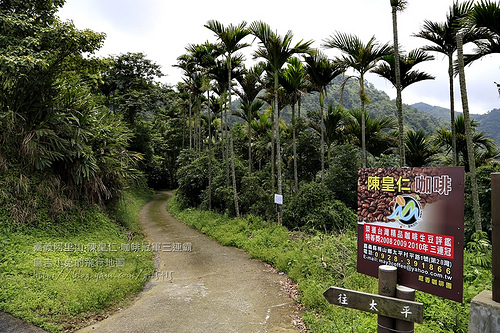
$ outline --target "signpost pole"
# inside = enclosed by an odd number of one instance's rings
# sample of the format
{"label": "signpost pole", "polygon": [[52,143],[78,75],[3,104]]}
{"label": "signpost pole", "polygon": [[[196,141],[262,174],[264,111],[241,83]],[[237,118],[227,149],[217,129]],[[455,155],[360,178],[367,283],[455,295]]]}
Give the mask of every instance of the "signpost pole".
{"label": "signpost pole", "polygon": [[[396,297],[397,273],[397,268],[393,266],[386,265],[382,265],[378,267],[378,291],[379,295],[391,297]],[[380,315],[378,315],[378,319],[377,321],[378,325],[377,333],[389,333],[393,332],[395,321],[393,318]]]}
{"label": "signpost pole", "polygon": [[500,173],[491,173],[491,209],[492,217],[491,215],[492,223],[492,274],[493,278],[492,285],[492,297],[493,301],[500,303],[500,255],[498,254],[500,250]]}
{"label": "signpost pole", "polygon": [[278,224],[280,225],[282,224],[281,219],[281,213],[282,207],[281,207],[283,203],[283,195],[275,194],[274,199],[274,201],[276,205],[276,209],[278,216]]}
{"label": "signpost pole", "polygon": [[[396,298],[401,299],[403,299],[413,301],[415,300],[415,289],[410,288],[403,286],[397,286],[396,294]],[[403,320],[396,320],[395,328],[397,332],[414,332],[414,323],[412,322],[407,321]]]}

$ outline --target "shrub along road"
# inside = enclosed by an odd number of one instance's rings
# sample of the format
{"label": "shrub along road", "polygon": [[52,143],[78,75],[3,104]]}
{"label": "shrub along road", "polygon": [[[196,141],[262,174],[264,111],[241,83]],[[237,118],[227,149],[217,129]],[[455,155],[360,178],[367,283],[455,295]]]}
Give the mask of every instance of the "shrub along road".
{"label": "shrub along road", "polygon": [[157,268],[146,288],[133,305],[114,314],[102,321],[93,323],[78,332],[268,332],[299,332],[291,323],[302,315],[293,300],[282,287],[286,282],[286,276],[279,275],[262,262],[249,258],[245,252],[239,249],[223,246],[172,217],[166,210],[166,202],[172,193],[162,192],[142,208],[138,219],[152,247],[158,248],[156,263]]}

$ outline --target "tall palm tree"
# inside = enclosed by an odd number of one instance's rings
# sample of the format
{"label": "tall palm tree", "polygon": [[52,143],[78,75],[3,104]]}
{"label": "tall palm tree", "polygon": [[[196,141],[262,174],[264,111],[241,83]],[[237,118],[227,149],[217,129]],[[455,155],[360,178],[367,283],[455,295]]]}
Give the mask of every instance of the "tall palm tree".
{"label": "tall palm tree", "polygon": [[294,193],[298,193],[298,167],[297,162],[298,158],[297,153],[296,130],[296,125],[295,106],[301,98],[302,92],[305,88],[306,84],[304,67],[301,61],[296,57],[291,57],[288,62],[288,66],[284,71],[282,76],[281,84],[290,97],[290,101],[292,110],[292,135],[293,157],[294,179]]}
{"label": "tall palm tree", "polygon": [[468,23],[474,28],[482,29],[485,33],[484,38],[475,42],[477,46],[476,53],[473,55],[465,57],[465,63],[468,64],[483,57],[483,56],[495,53],[500,53],[500,4],[494,2],[481,0],[481,2],[476,4],[469,14],[468,19]]}
{"label": "tall palm tree", "polygon": [[402,91],[401,81],[400,64],[400,56],[398,36],[397,17],[397,12],[402,11],[406,8],[407,4],[407,0],[390,0],[390,4],[392,9],[392,13],[394,49],[395,68],[395,86],[397,94],[396,99],[396,103],[398,119],[399,134],[400,162],[400,167],[406,166],[405,159],[404,132],[403,116]]}
{"label": "tall palm tree", "polygon": [[[435,60],[435,58],[419,48],[414,50],[410,51],[408,55],[400,55],[400,66],[401,90],[402,90],[415,83],[425,80],[433,80],[435,77],[425,72],[412,69],[417,65],[425,61]],[[372,72],[375,73],[391,82],[395,86],[396,77],[395,76],[395,59],[393,55],[389,55],[382,58],[383,62],[378,65]]]}
{"label": "tall palm tree", "polygon": [[[193,127],[191,123],[192,119],[192,88],[191,83],[189,79],[183,78],[184,83],[182,85],[183,89],[188,95],[188,115],[189,125],[188,123],[189,131],[189,149],[193,149]],[[182,69],[185,76],[188,77],[195,71],[195,62],[189,54],[183,54],[177,58],[177,64],[173,65],[174,67],[178,67]]]}
{"label": "tall palm tree", "polygon": [[196,70],[191,72],[185,73],[185,77],[183,77],[183,81],[185,85],[189,90],[196,106],[198,108],[194,108],[194,112],[190,112],[193,110],[193,106],[191,103],[191,97],[190,100],[189,125],[192,132],[190,136],[190,148],[194,148],[194,149],[198,154],[200,153],[199,136],[199,124],[197,120],[199,113],[199,105],[201,104],[201,100],[203,91],[203,77],[200,72]]}
{"label": "tall palm tree", "polygon": [[360,90],[361,112],[364,115],[361,118],[361,143],[363,159],[362,165],[366,169],[367,161],[366,148],[365,125],[366,114],[365,107],[365,103],[368,99],[364,91],[364,76],[375,67],[380,59],[384,56],[391,54],[393,49],[388,43],[380,45],[373,36],[365,45],[356,35],[337,32],[324,41],[323,47],[330,48],[339,49],[343,54],[339,60],[345,67],[349,67],[359,73]]}
{"label": "tall palm tree", "polygon": [[226,175],[225,179],[227,188],[231,187],[231,182],[230,151],[230,146],[228,112],[228,87],[229,83],[228,78],[229,61],[231,64],[231,78],[237,78],[241,76],[244,65],[244,57],[240,54],[234,54],[231,58],[231,60],[217,58],[215,66],[212,69],[210,75],[215,80],[214,91],[220,98],[220,104],[221,108],[220,117],[221,127],[220,125],[221,133],[221,142],[222,146],[221,148],[222,158],[226,167]]}
{"label": "tall palm tree", "polygon": [[324,155],[325,151],[324,146],[324,99],[327,94],[327,87],[333,79],[345,71],[344,66],[341,62],[334,62],[329,60],[326,55],[319,51],[305,57],[307,78],[313,91],[318,91],[319,93],[321,127],[321,139],[320,143],[321,147],[321,182],[324,186]]}
{"label": "tall palm tree", "polygon": [[[421,81],[434,79],[435,77],[427,73],[413,69],[413,67],[425,61],[429,61],[434,59],[434,57],[419,49],[410,51],[408,55],[401,54],[399,58],[400,67],[400,82],[401,92],[410,85]],[[396,85],[395,66],[396,62],[394,55],[387,55],[382,58],[383,61],[373,70],[373,72],[391,82],[395,87]],[[399,150],[399,154],[404,153],[406,158],[404,159],[405,165],[412,166],[413,161],[407,161],[407,158],[411,158],[412,153],[408,154],[406,153],[408,136],[406,134],[403,144],[405,149]],[[399,134],[401,134],[401,123],[399,120],[399,110],[398,115]],[[402,106],[402,96],[400,102]],[[399,140],[401,140],[401,135],[399,135]],[[400,141],[398,145],[402,145]]]}
{"label": "tall palm tree", "polygon": [[332,103],[330,103],[324,121],[323,129],[322,126],[311,120],[309,121],[308,126],[312,128],[317,131],[320,136],[323,131],[324,133],[324,140],[327,147],[327,160],[329,164],[331,161],[331,146],[336,142],[340,143],[343,142],[344,136],[344,130],[345,122],[347,115],[345,109],[339,105],[334,108]]}
{"label": "tall palm tree", "polygon": [[[231,101],[232,93],[232,81],[231,74],[232,70],[231,61],[232,55],[243,48],[250,45],[246,43],[241,43],[242,39],[251,33],[246,27],[247,23],[244,21],[238,25],[233,25],[231,24],[226,27],[216,20],[211,20],[204,26],[215,33],[222,45],[225,56],[228,61],[228,83],[229,81],[228,90],[229,104],[228,106],[230,114],[232,109]],[[239,209],[237,189],[236,181],[234,147],[231,120],[229,125],[230,131],[230,143],[231,165],[231,170],[235,211],[236,216],[239,217]]]}
{"label": "tall palm tree", "polygon": [[269,71],[273,74],[274,88],[274,120],[276,139],[276,146],[277,176],[278,174],[277,184],[278,194],[282,195],[281,164],[281,150],[279,131],[279,109],[278,100],[279,74],[287,60],[294,55],[308,53],[310,50],[311,41],[304,42],[300,40],[293,48],[291,45],[293,37],[293,33],[289,31],[282,37],[272,31],[269,25],[261,21],[256,21],[251,24],[250,29],[251,33],[259,40],[259,47],[254,53],[254,58],[263,58],[267,63]]}
{"label": "tall palm tree", "polygon": [[181,107],[182,127],[182,150],[185,149],[186,130],[187,126],[186,111],[185,104],[187,99],[189,101],[189,106],[190,104],[190,96],[186,87],[182,82],[178,82],[177,84],[178,98],[179,96],[178,102]]}
{"label": "tall palm tree", "polygon": [[[456,136],[454,132],[455,113],[454,92],[454,71],[453,56],[457,49],[456,42],[456,34],[463,26],[462,22],[473,7],[473,1],[469,0],[462,3],[454,2],[446,16],[446,21],[443,23],[434,22],[427,20],[424,21],[423,29],[413,36],[423,38],[433,43],[433,45],[425,46],[422,49],[426,51],[433,51],[443,54],[448,57],[448,68],[450,96],[450,111],[453,145],[452,149],[453,157],[453,165],[457,165]],[[464,43],[471,42],[478,40],[482,35],[473,30],[468,30],[464,36]]]}
{"label": "tall palm tree", "polygon": [[252,168],[252,130],[251,121],[258,118],[258,111],[265,103],[261,100],[257,99],[257,97],[263,88],[261,79],[264,69],[263,64],[258,64],[245,71],[237,80],[242,90],[236,90],[236,92],[240,98],[241,104],[241,112],[236,111],[236,115],[246,121],[248,126],[248,175],[251,176]]}
{"label": "tall palm tree", "polygon": [[[203,44],[192,47],[190,51],[192,58],[196,61],[196,65],[201,75],[201,83],[200,92],[207,92],[207,97],[208,121],[206,121],[208,128],[208,204],[209,210],[211,210],[212,192],[212,135],[211,131],[212,120],[210,102],[210,93],[211,87],[210,82],[212,78],[212,72],[216,64],[216,59],[220,54],[217,45],[210,43],[208,41]],[[201,98],[199,98],[199,114],[200,124],[203,119],[203,115],[201,113]],[[200,134],[199,145],[201,150],[202,144],[202,131],[200,125]]]}

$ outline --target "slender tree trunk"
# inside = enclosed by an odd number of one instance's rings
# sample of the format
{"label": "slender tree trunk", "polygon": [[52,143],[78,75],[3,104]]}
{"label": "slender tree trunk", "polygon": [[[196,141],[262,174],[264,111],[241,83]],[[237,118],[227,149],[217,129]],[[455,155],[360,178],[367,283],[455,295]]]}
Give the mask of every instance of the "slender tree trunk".
{"label": "slender tree trunk", "polygon": [[397,13],[397,7],[392,5],[393,34],[394,38],[394,51],[395,65],[396,87],[397,94],[396,101],[397,112],[398,116],[399,136],[400,166],[403,167],[406,165],[405,158],[404,135],[403,111],[402,104],[402,90],[401,83],[400,64],[400,60],[398,40]]}
{"label": "slender tree trunk", "polygon": [[248,127],[248,176],[251,177],[252,169],[252,148],[251,146],[252,142],[251,137],[252,133],[251,122],[252,121],[251,116],[251,105],[247,115]]}
{"label": "slender tree trunk", "polygon": [[452,143],[452,154],[453,166],[458,166],[457,149],[456,139],[455,116],[455,112],[454,89],[454,81],[453,76],[454,78],[453,63],[453,55],[452,53],[448,55],[449,65],[448,72],[449,76],[450,96],[450,111],[451,121]]}
{"label": "slender tree trunk", "polygon": [[229,118],[230,122],[229,126],[230,132],[230,144],[231,166],[231,171],[232,181],[233,193],[235,212],[236,217],[240,217],[239,208],[237,188],[235,170],[235,159],[233,137],[232,112],[232,103],[231,105],[232,97],[232,86],[231,81],[232,83],[231,73],[232,69],[231,68],[231,54],[229,54],[228,59],[228,75],[229,109]]}
{"label": "slender tree trunk", "polygon": [[212,143],[211,122],[211,118],[210,97],[210,92],[211,91],[207,90],[208,120],[208,142],[209,158],[208,162],[209,182],[209,186],[208,201],[209,211],[211,211],[212,188]]}
{"label": "slender tree trunk", "polygon": [[324,168],[325,170],[324,161],[325,152],[324,145],[324,95],[322,91],[320,93],[320,103],[321,123],[321,140],[320,144],[321,156],[321,184],[324,185]]}
{"label": "slender tree trunk", "polygon": [[189,96],[189,148],[192,149],[193,147],[193,137],[192,118],[192,106],[191,93]]}
{"label": "slender tree trunk", "polygon": [[186,116],[186,111],[184,107],[182,109],[182,121],[183,125],[182,132],[182,148],[184,151],[185,147],[185,139],[187,123]]}
{"label": "slender tree trunk", "polygon": [[275,167],[276,166],[275,159],[275,130],[274,125],[275,115],[274,110],[276,109],[277,105],[276,105],[274,100],[273,99],[272,106],[272,111],[273,109],[272,115],[271,136],[271,176],[272,192],[274,195],[276,186]]}
{"label": "slender tree trunk", "polygon": [[467,148],[467,152],[469,164],[473,206],[475,230],[480,232],[482,229],[481,215],[479,201],[479,194],[477,180],[475,160],[472,137],[472,131],[469,110],[466,84],[464,67],[463,50],[463,37],[462,33],[457,33],[457,40],[458,61],[459,73],[459,79],[461,95],[465,126]]}
{"label": "slender tree trunk", "polygon": [[362,158],[362,167],[365,168],[367,167],[367,161],[366,140],[366,132],[365,105],[365,97],[366,99],[364,92],[364,78],[362,73],[360,76],[360,88],[361,110],[361,132]]}
{"label": "slender tree trunk", "polygon": [[292,136],[293,154],[293,158],[294,178],[294,194],[298,194],[298,173],[297,158],[297,154],[296,133],[296,129],[295,108],[295,103],[293,103],[292,106]]}
{"label": "slender tree trunk", "polygon": [[275,97],[274,96],[275,102],[275,108],[274,112],[275,116],[274,122],[275,120],[276,142],[276,146],[277,174],[277,190],[279,195],[282,195],[282,186],[281,163],[281,147],[280,142],[279,121],[279,117],[278,94],[278,71],[275,71],[274,79]]}
{"label": "slender tree trunk", "polygon": [[223,139],[223,154],[225,154],[224,159],[226,167],[226,187],[229,187],[230,183],[230,162],[229,158],[230,154],[230,148],[228,132],[228,123],[227,110],[228,106],[225,102],[224,113],[224,119],[223,124],[224,128]]}
{"label": "slender tree trunk", "polygon": [[201,92],[200,95],[198,97],[198,103],[197,122],[197,147],[198,157],[202,156],[201,155],[202,148],[201,131],[202,133],[201,126],[201,101],[202,97]]}

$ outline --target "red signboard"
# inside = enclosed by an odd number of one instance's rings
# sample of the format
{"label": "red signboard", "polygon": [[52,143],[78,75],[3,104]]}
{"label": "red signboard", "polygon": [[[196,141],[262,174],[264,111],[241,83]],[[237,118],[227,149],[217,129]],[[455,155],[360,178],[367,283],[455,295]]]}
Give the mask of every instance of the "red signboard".
{"label": "red signboard", "polygon": [[460,167],[447,167],[445,168],[395,168],[359,169],[358,175],[358,272],[376,277],[378,273],[378,266],[384,264],[398,267],[398,283],[402,285],[460,302],[463,297],[464,187],[464,169]]}

